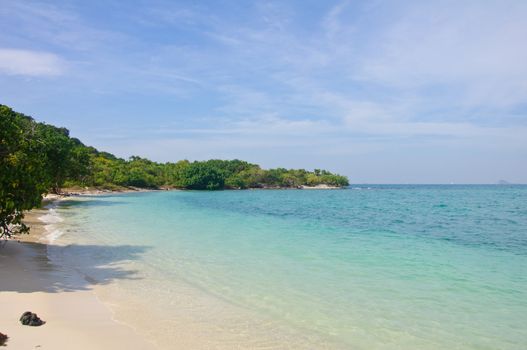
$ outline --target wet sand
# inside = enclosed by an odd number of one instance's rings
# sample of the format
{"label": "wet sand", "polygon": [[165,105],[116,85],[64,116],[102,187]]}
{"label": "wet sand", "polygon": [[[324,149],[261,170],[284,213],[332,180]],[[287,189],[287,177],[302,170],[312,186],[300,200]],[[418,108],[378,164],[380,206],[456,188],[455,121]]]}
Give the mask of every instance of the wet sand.
{"label": "wet sand", "polygon": [[[38,218],[46,213],[44,209],[37,209],[27,214],[25,222],[31,226],[31,234],[18,236],[19,240],[0,241],[0,332],[9,335],[6,349],[52,349],[56,350],[69,349],[153,349],[156,348],[131,328],[114,320],[112,312],[99,300],[93,291],[94,286],[87,280],[66,267],[53,265],[47,255],[48,248],[44,236],[46,232],[43,224]],[[26,311],[37,313],[46,323],[38,327],[22,326],[18,318]]]}

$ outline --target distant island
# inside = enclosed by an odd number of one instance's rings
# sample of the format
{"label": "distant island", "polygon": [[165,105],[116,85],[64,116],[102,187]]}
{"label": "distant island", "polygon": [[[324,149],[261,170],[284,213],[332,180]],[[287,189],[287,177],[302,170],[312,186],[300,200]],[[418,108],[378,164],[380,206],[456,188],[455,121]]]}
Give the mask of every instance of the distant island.
{"label": "distant island", "polygon": [[39,206],[44,193],[60,193],[62,188],[91,188],[120,191],[130,188],[149,189],[173,189],[210,190],[265,188],[323,188],[342,187],[350,184],[347,177],[318,169],[313,170],[276,168],[272,169],[262,169],[259,165],[240,160],[221,160],[193,161],[183,160],[175,162],[159,163],[137,156],[133,156],[126,160],[83,144],[80,140],[70,137],[68,129],[37,122],[32,117],[13,111],[9,106],[0,105],[0,236],[10,232],[12,226],[21,225],[21,231],[25,230],[21,221],[23,211]]}

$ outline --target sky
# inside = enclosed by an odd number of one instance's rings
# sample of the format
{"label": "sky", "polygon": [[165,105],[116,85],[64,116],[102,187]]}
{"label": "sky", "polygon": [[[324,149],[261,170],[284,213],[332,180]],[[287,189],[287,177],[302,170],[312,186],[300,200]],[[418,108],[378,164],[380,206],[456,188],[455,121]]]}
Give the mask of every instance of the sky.
{"label": "sky", "polygon": [[527,184],[527,1],[488,0],[468,1],[175,1],[38,1],[0,0],[0,103],[47,123],[68,128],[72,135],[87,144],[125,158],[136,154],[156,161],[201,160],[214,158],[247,160],[265,167],[322,168],[349,176],[352,183],[495,183],[500,180]]}

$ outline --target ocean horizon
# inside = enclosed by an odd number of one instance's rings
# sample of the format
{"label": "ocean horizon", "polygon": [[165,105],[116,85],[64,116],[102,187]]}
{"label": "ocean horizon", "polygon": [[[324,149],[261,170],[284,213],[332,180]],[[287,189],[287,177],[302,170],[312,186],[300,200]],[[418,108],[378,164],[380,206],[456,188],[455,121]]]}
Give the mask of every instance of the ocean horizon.
{"label": "ocean horizon", "polygon": [[466,349],[521,349],[527,340],[524,326],[527,320],[527,185],[386,185],[360,184],[337,190],[258,190],[205,192],[197,191],[165,191],[87,196],[60,201],[41,219],[47,222],[48,238],[54,243],[47,248],[50,261],[58,266],[66,266],[94,284],[97,296],[112,309],[117,320],[130,325],[146,336],[169,344],[186,333],[205,336],[209,346],[216,348],[241,348]]}

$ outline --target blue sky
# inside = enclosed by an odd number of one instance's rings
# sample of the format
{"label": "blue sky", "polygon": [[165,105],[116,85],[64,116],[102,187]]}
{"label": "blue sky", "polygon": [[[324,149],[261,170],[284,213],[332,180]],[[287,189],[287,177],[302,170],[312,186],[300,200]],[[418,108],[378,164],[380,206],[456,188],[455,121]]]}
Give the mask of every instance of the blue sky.
{"label": "blue sky", "polygon": [[354,183],[494,183],[500,179],[527,184],[527,1],[316,1],[59,1],[41,2],[0,0],[0,102],[42,121],[69,128],[72,135],[89,144],[122,157],[138,155],[164,162],[182,159],[239,158],[270,167],[326,168],[349,176]]}

